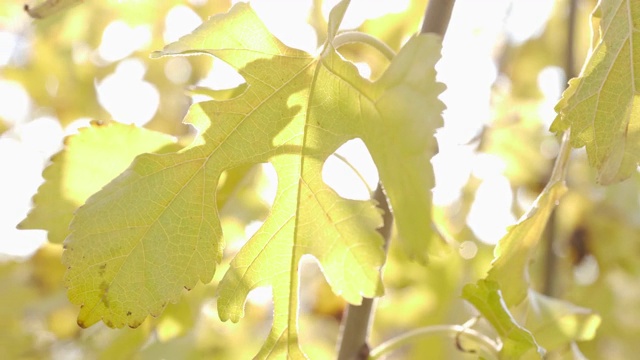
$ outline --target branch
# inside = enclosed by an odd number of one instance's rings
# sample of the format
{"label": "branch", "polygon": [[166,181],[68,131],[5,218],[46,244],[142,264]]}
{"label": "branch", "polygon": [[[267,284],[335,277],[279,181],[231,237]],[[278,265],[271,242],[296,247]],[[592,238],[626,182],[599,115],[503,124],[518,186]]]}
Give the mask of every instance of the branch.
{"label": "branch", "polygon": [[448,27],[455,0],[430,0],[426,11],[423,24],[421,29],[421,33],[435,33],[443,37],[444,37]]}

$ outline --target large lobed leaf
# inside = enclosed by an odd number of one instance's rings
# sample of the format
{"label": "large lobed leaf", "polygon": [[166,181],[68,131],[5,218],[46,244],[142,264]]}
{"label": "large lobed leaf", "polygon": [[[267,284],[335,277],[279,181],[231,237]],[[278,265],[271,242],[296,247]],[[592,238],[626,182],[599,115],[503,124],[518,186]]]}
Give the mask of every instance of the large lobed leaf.
{"label": "large lobed leaf", "polygon": [[359,76],[355,67],[340,57],[331,44],[349,2],[344,0],[333,9],[329,22],[329,40],[318,57],[287,47],[270,34],[247,4],[237,3],[228,13],[212,17],[191,34],[168,46],[159,55],[210,54],[232,65],[249,84],[242,95],[226,101],[213,100],[193,105],[184,121],[198,128],[199,134],[193,144],[177,153],[139,155],[125,172],[92,197],[76,212],[62,261],[69,267],[66,277],[70,300],[82,306],[78,322],[85,327],[101,320],[111,326],[138,326],[148,314],[158,315],[167,303],[177,301],[183,288],[210,281],[222,254],[223,242],[216,201],[216,189],[222,172],[246,164],[270,162],[277,171],[278,189],[271,212],[262,227],[237,254],[220,284],[218,306],[220,318],[238,321],[243,314],[246,295],[257,286],[272,286],[274,301],[274,318],[272,330],[258,357],[304,357],[297,343],[298,265],[302,256],[309,253],[318,261],[333,291],[355,305],[364,297],[380,296],[383,292],[379,270],[384,261],[383,242],[376,230],[382,221],[373,201],[344,200],[321,180],[323,162],[347,140],[361,137],[373,155],[396,215],[398,231],[415,258],[425,261],[430,237],[430,205],[433,176],[429,160],[435,150],[434,129],[441,125],[442,104],[436,99],[444,86],[435,82],[434,64],[439,59],[440,39],[432,35],[413,36],[375,84]]}
{"label": "large lobed leaf", "polygon": [[603,184],[613,183],[628,178],[636,169],[640,159],[640,45],[640,2],[628,0],[600,0],[593,13],[593,37],[591,53],[579,77],[571,80],[567,89],[556,107],[558,114],[550,130],[558,132],[571,128],[572,136],[571,144],[575,147],[586,146],[590,164],[598,170],[598,181]]}

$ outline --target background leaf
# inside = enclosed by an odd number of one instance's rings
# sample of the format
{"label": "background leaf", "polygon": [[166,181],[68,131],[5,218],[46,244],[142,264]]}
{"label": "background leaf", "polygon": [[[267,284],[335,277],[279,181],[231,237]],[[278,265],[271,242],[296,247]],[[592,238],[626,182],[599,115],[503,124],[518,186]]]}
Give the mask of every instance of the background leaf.
{"label": "background leaf", "polygon": [[580,307],[563,300],[557,299],[540,294],[534,291],[529,291],[527,299],[527,317],[524,323],[526,327],[534,336],[537,342],[546,349],[551,351],[576,341],[588,341],[594,338],[596,330],[600,326],[601,319],[599,315],[595,314],[592,310]]}
{"label": "background leaf", "polygon": [[497,282],[490,280],[480,280],[475,284],[467,284],[463,289],[462,296],[476,307],[480,312],[493,326],[503,341],[503,347],[500,352],[501,358],[506,359],[536,358],[541,359],[545,352],[543,348],[539,346],[531,333],[516,321],[506,305],[503,297]]}
{"label": "background leaf", "polygon": [[544,190],[540,195],[527,214],[522,217],[517,224],[510,228],[508,234],[500,240],[495,249],[495,257],[486,278],[498,283],[507,306],[517,305],[526,298],[529,285],[529,264],[536,249],[553,208],[566,190],[564,183],[556,182]]}
{"label": "background leaf", "polygon": [[68,137],[65,141],[65,149],[52,157],[51,163],[43,172],[44,182],[33,199],[35,206],[26,218],[17,226],[22,229],[47,229],[49,241],[55,243],[61,243],[69,233],[68,226],[73,216],[73,212],[91,195],[100,189],[124,170],[138,154],[149,152],[166,152],[175,151],[180,148],[174,137],[134,126],[115,123],[104,125],[93,123],[90,128],[82,128],[78,134]]}

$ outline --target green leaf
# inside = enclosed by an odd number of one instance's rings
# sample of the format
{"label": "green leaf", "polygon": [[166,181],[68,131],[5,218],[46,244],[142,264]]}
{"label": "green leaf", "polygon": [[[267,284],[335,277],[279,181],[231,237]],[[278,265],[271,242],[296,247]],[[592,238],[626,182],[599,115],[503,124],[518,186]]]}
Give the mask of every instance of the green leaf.
{"label": "green leaf", "polygon": [[527,305],[527,318],[525,322],[525,326],[535,337],[537,342],[545,348],[550,351],[569,344],[575,341],[588,341],[594,339],[596,330],[600,326],[601,319],[599,315],[595,314],[592,310],[580,307],[563,300],[553,298],[540,294],[534,291],[529,291]]}
{"label": "green leaf", "polygon": [[529,211],[521,218],[517,224],[510,228],[507,234],[498,243],[494,251],[494,260],[486,278],[498,283],[507,306],[517,305],[526,298],[529,285],[528,265],[545,228],[549,217],[560,198],[567,191],[564,182],[553,182],[548,185],[538,197]]}
{"label": "green leaf", "polygon": [[435,65],[439,58],[441,43],[436,35],[421,35],[410,40],[395,57],[390,66],[375,85],[384,90],[375,105],[375,113],[367,114],[374,123],[363,128],[362,138],[369,150],[377,166],[381,181],[389,198],[400,240],[409,257],[422,263],[426,262],[429,254],[438,254],[447,248],[433,235],[431,208],[431,189],[434,183],[434,177],[430,159],[438,150],[433,135],[436,129],[442,125],[441,113],[446,107],[437,97],[446,87],[436,81]]}
{"label": "green leaf", "polygon": [[593,13],[593,38],[591,52],[580,76],[570,81],[569,87],[555,108],[558,114],[550,130],[556,132],[561,132],[571,127],[572,139],[571,144],[575,147],[586,146],[590,164],[598,170],[598,181],[603,184],[610,184],[627,178],[636,170],[640,157],[640,96],[639,92],[640,76],[640,15],[640,3],[636,1],[612,0],[604,0],[599,2]]}
{"label": "green leaf", "polygon": [[471,303],[493,326],[503,341],[503,347],[500,353],[502,359],[516,359],[529,358],[534,358],[541,359],[545,352],[543,348],[539,346],[531,333],[523,327],[516,321],[507,307],[498,285],[495,281],[487,280],[480,280],[475,284],[468,284],[463,288],[462,297]]}
{"label": "green leaf", "polygon": [[177,302],[183,287],[192,288],[198,281],[209,282],[222,255],[223,241],[216,203],[216,190],[222,171],[248,164],[271,162],[278,176],[278,188],[272,211],[262,226],[236,256],[219,287],[218,311],[222,320],[238,321],[243,315],[245,298],[251,290],[261,286],[272,286],[274,301],[274,319],[271,332],[258,357],[304,357],[297,343],[299,260],[307,253],[317,259],[333,291],[354,305],[383,293],[379,271],[384,261],[383,242],[376,230],[382,221],[373,201],[344,200],[321,180],[324,161],[347,140],[361,137],[373,155],[396,215],[398,230],[417,259],[426,260],[430,239],[432,170],[429,160],[435,150],[434,129],[441,125],[442,104],[436,98],[444,87],[436,83],[433,66],[439,57],[440,38],[430,35],[412,37],[379,81],[373,83],[359,76],[355,66],[341,58],[331,44],[349,1],[343,1],[334,8],[329,19],[329,40],[318,57],[287,47],[270,34],[247,4],[237,3],[228,13],[212,17],[191,34],[170,45],[155,56],[172,55],[210,54],[230,64],[246,79],[247,87],[243,94],[230,100],[212,100],[192,105],[185,120],[200,132],[193,144],[176,154],[141,154],[125,172],[92,197],[76,213],[66,245],[63,262],[70,267],[65,278],[71,301],[82,306],[78,322],[86,327],[102,319],[109,326],[138,326],[148,314],[158,315],[168,302]]}
{"label": "green leaf", "polygon": [[148,152],[163,152],[174,151],[178,149],[175,138],[165,134],[129,125],[114,123],[103,125],[93,124],[88,128],[80,129],[79,133],[65,138],[65,149],[53,156],[50,164],[43,172],[44,182],[39,188],[33,200],[35,206],[24,220],[17,227],[21,229],[42,229],[48,231],[48,240],[53,243],[61,243],[69,233],[68,228],[73,216],[73,212],[91,196],[128,167],[136,155]]}

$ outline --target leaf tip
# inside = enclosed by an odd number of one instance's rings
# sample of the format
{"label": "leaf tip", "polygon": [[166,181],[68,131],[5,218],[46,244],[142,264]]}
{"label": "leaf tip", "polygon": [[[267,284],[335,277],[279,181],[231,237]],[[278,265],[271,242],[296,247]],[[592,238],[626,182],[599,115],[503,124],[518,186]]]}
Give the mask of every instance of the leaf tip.
{"label": "leaf tip", "polygon": [[77,325],[82,328],[85,329],[89,327],[91,325],[86,324],[83,320],[79,319],[77,319]]}

